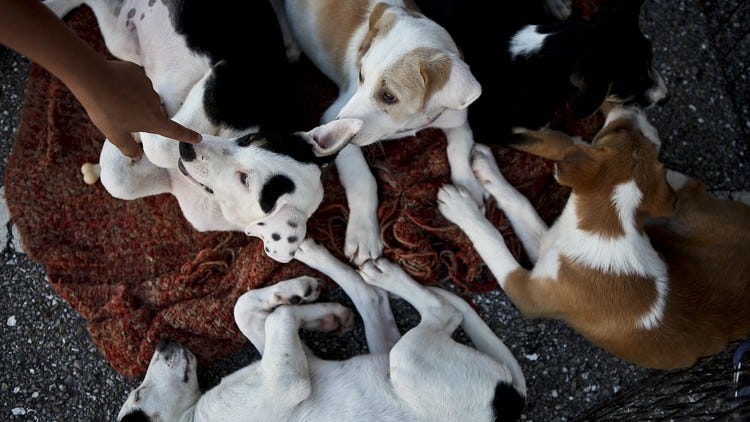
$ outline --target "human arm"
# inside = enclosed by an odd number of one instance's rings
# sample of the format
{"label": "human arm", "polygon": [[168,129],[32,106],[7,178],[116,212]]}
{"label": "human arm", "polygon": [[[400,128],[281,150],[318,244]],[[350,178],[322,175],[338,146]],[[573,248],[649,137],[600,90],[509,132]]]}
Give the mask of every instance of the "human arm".
{"label": "human arm", "polygon": [[200,142],[200,135],[176,123],[165,116],[158,95],[154,92],[151,82],[140,67],[129,62],[107,60],[80,39],[39,0],[0,0],[0,42],[37,63],[59,78],[71,91],[85,108],[92,121],[110,141],[114,144],[127,156],[137,159],[141,156],[141,149],[131,136],[131,132],[147,132],[190,143]]}

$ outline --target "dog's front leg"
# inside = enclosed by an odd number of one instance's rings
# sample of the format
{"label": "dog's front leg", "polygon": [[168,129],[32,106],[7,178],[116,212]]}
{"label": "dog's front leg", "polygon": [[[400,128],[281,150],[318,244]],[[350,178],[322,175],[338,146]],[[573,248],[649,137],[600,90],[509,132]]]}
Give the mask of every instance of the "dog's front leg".
{"label": "dog's front leg", "polygon": [[377,217],[377,210],[378,202],[376,181],[370,170],[360,147],[350,144],[341,151],[335,161],[340,180],[345,190],[349,209],[349,217],[346,231],[344,253],[357,267],[369,259],[376,259],[382,255],[383,245],[380,236],[379,223]]}
{"label": "dog's front leg", "polygon": [[280,405],[293,407],[308,397],[311,391],[311,385],[306,350],[301,341],[298,333],[300,326],[307,329],[326,332],[342,332],[352,329],[354,321],[352,313],[349,309],[339,304],[331,303],[318,303],[296,306],[290,305],[283,305],[275,309],[267,318],[265,324],[265,352],[261,360],[261,366],[264,376],[264,380],[274,393],[283,395],[283,399],[279,400]]}
{"label": "dog's front leg", "polygon": [[539,254],[541,240],[548,230],[546,223],[541,219],[526,197],[519,192],[504,178],[499,169],[490,148],[484,145],[476,144],[472,156],[472,167],[475,175],[478,180],[495,200],[499,208],[503,210],[510,221],[515,232],[522,242],[531,261],[536,264]]}
{"label": "dog's front leg", "polygon": [[529,272],[520,266],[508,249],[500,232],[482,214],[477,206],[467,193],[454,186],[448,185],[441,188],[438,194],[438,207],[443,215],[462,229],[497,280],[499,284],[523,315],[527,317],[552,317],[558,314],[558,310],[554,305],[559,302],[555,297],[555,284],[546,280],[532,278]]}
{"label": "dog's front leg", "polygon": [[443,129],[447,139],[447,156],[451,171],[452,182],[456,185],[463,187],[482,210],[484,206],[485,191],[475,178],[472,171],[470,163],[470,157],[472,149],[474,145],[473,135],[467,121],[461,125],[456,127]]}
{"label": "dog's front leg", "polygon": [[332,255],[328,250],[311,239],[307,238],[301,244],[295,255],[295,259],[325,274],[336,282],[351,299],[363,320],[368,347],[371,353],[388,352],[401,337],[391,310],[387,292],[379,288],[366,284],[355,270]]}

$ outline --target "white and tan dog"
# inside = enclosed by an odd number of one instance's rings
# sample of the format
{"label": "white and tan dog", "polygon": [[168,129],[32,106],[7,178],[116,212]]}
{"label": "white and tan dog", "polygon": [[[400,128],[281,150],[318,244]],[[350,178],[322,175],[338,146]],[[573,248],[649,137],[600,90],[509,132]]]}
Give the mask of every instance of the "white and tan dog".
{"label": "white and tan dog", "polygon": [[[109,142],[105,141],[98,166],[84,165],[84,179],[91,184],[100,176],[103,185],[112,196],[127,200],[165,193],[175,195],[186,219],[199,231],[240,231],[263,238],[269,256],[283,263],[291,260],[298,245],[304,239],[307,220],[320,204],[323,196],[320,167],[333,160],[331,156],[346,145],[360,130],[362,122],[347,118],[306,132],[287,130],[288,107],[284,87],[274,87],[272,77],[279,77],[285,85],[284,72],[288,68],[282,38],[270,5],[266,3],[208,5],[204,3],[184,0],[49,0],[44,3],[60,17],[83,3],[93,10],[108,49],[115,57],[142,65],[171,118],[180,124],[203,134],[203,142],[194,146],[149,133],[138,134],[144,149],[144,159],[134,163]],[[247,39],[225,40],[234,31],[250,37],[256,32],[260,41],[254,43],[249,54]],[[251,28],[233,27],[238,19],[244,24],[247,19],[258,20]],[[273,127],[273,133],[259,130],[265,125]],[[224,37],[215,34],[219,25]],[[212,13],[216,19],[212,21],[205,13]],[[275,35],[278,39],[278,47],[272,42]],[[233,16],[240,12],[249,16]]]}
{"label": "white and tan dog", "polygon": [[341,118],[355,118],[364,121],[363,128],[341,152],[335,162],[348,199],[350,214],[346,233],[345,254],[357,265],[380,256],[383,248],[379,233],[377,217],[377,186],[359,147],[383,140],[405,137],[427,127],[444,129],[448,143],[448,158],[453,182],[469,190],[478,204],[483,202],[483,191],[472,175],[469,160],[473,139],[471,130],[467,123],[467,107],[480,96],[482,90],[449,34],[441,27],[420,13],[411,1],[346,0],[271,0],[287,39],[290,51],[296,51],[295,41],[316,66],[339,86],[339,97],[324,113],[322,121],[326,122]]}
{"label": "white and tan dog", "polygon": [[[118,416],[118,421],[299,421],[317,422],[360,420],[369,421],[434,421],[438,420],[471,421],[517,420],[523,408],[526,392],[525,380],[517,360],[466,302],[445,290],[420,286],[397,266],[384,260],[369,262],[358,273],[310,241],[305,241],[297,254],[326,268],[352,297],[357,308],[363,304],[361,292],[375,289],[363,281],[395,293],[411,303],[421,315],[421,321],[392,346],[370,336],[370,329],[398,332],[392,318],[382,326],[363,315],[370,353],[341,361],[329,361],[318,358],[301,343],[298,330],[302,328],[326,332],[339,332],[351,329],[354,321],[350,310],[336,303],[299,304],[317,299],[319,291],[318,282],[310,277],[300,277],[246,293],[237,300],[234,313],[238,327],[263,356],[260,360],[224,378],[219,385],[201,395],[196,378],[196,360],[188,350],[174,343],[164,343],[155,351],[143,383],[130,393]],[[460,323],[477,348],[473,349],[453,341],[451,335]]]}
{"label": "white and tan dog", "polygon": [[476,175],[507,216],[535,266],[530,271],[521,267],[506,247],[503,238],[465,193],[449,185],[439,190],[438,198],[440,211],[465,232],[513,303],[526,317],[561,318],[595,344],[628,361],[645,367],[669,369],[691,366],[700,357],[718,353],[731,341],[750,334],[750,207],[741,203],[712,197],[701,183],[669,171],[658,161],[658,135],[639,108],[607,105],[606,124],[590,145],[577,143],[563,133],[553,131],[521,132],[525,141],[515,147],[556,161],[556,179],[573,190],[562,215],[549,230],[526,198],[503,179],[489,149],[477,144],[473,164]]}

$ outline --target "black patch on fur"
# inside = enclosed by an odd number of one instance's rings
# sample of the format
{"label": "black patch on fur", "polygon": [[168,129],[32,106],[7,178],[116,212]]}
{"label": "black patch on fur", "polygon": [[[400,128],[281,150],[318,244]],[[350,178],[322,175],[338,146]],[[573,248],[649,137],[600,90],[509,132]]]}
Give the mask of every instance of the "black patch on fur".
{"label": "black patch on fur", "polygon": [[295,188],[294,182],[286,176],[277,174],[271,177],[264,185],[261,191],[259,203],[264,213],[269,213],[274,207],[278,198],[284,194],[294,192]]}
{"label": "black patch on fur", "polygon": [[142,410],[137,409],[125,415],[119,422],[149,422],[151,421],[150,417],[145,414]]}
{"label": "black patch on fur", "polygon": [[281,238],[280,234],[278,233],[273,233],[272,235],[272,239],[275,241],[279,241]]}
{"label": "black patch on fur", "polygon": [[[476,142],[504,144],[509,141],[511,127],[519,126],[536,129],[550,122],[557,110],[569,105],[577,117],[584,117],[597,110],[607,94],[615,94],[622,98],[637,96],[647,90],[654,82],[646,74],[651,66],[652,46],[637,26],[641,1],[617,0],[602,1],[589,20],[582,19],[577,9],[567,21],[558,21],[544,11],[542,0],[503,3],[503,13],[493,13],[493,2],[457,0],[416,0],[425,15],[444,27],[456,41],[473,73],[482,86],[482,94],[471,106],[468,117]],[[548,34],[541,48],[535,53],[512,58],[509,51],[510,39],[526,25],[537,25],[538,32]],[[583,86],[575,86],[570,82],[573,74],[579,75]]]}
{"label": "black patch on fur", "polygon": [[499,382],[496,387],[494,397],[492,401],[492,407],[496,422],[503,422],[518,421],[525,406],[525,398],[511,385],[505,382]]}
{"label": "black patch on fur", "polygon": [[296,222],[292,221],[288,221],[287,224],[292,228],[297,228],[298,224]]}
{"label": "black patch on fur", "polygon": [[187,143],[183,142],[179,142],[179,154],[183,161],[188,162],[195,160],[197,157],[195,150],[192,144]]}
{"label": "black patch on fur", "polygon": [[315,155],[312,144],[308,143],[301,135],[294,133],[284,135],[280,135],[266,132],[256,132],[240,137],[236,140],[236,144],[241,147],[246,147],[256,143],[259,147],[278,154],[287,156],[301,163],[315,164],[319,166],[323,166],[329,164],[335,159],[335,155],[320,157]]}
{"label": "black patch on fur", "polygon": [[297,241],[298,239],[298,237],[296,236],[289,236],[287,239],[287,240],[289,243],[293,243]]}

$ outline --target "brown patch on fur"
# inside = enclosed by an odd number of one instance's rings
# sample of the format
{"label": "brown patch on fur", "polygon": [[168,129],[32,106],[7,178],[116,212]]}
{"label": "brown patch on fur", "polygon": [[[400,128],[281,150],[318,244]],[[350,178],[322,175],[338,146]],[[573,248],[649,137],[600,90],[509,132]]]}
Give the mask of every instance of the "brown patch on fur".
{"label": "brown patch on fur", "polygon": [[328,0],[319,2],[320,4],[316,5],[317,19],[321,22],[327,22],[329,23],[320,25],[321,31],[320,37],[324,49],[333,55],[337,64],[337,68],[343,75],[347,50],[351,42],[352,37],[357,28],[364,23],[366,18],[369,4],[369,0],[349,0],[343,1]]}
{"label": "brown patch on fur", "polygon": [[[669,277],[664,313],[659,324],[651,329],[639,328],[640,319],[648,313],[658,298],[655,280],[648,277],[607,273],[586,267],[561,254],[557,279],[532,278],[526,270],[518,269],[505,279],[505,291],[525,317],[561,318],[593,343],[621,358],[645,367],[671,369],[691,366],[701,357],[718,353],[731,341],[747,336],[750,331],[750,207],[738,202],[715,199],[698,181],[688,181],[677,193],[679,201],[668,185],[663,165],[658,162],[658,150],[626,117],[610,124],[597,137],[593,147],[582,145],[569,146],[564,137],[529,131],[522,135],[522,149],[556,157],[564,150],[559,178],[569,184],[578,198],[579,227],[607,233],[621,230],[612,201],[612,191],[617,184],[633,180],[644,195],[636,217],[636,228],[647,234],[655,250],[667,265]],[[660,217],[656,220],[645,220],[645,214]]]}
{"label": "brown patch on fur", "polygon": [[369,30],[359,48],[359,51],[357,67],[361,67],[361,62],[362,58],[369,50],[374,40],[377,36],[383,36],[388,33],[395,21],[395,15],[391,14],[386,15],[386,12],[391,6],[386,3],[380,2],[373,7],[369,17]]}
{"label": "brown patch on fur", "polygon": [[[383,72],[380,87],[374,94],[375,98],[395,120],[403,122],[407,120],[413,115],[423,110],[425,106],[435,93],[441,90],[447,83],[450,78],[452,63],[450,57],[439,50],[428,48],[418,48],[406,54],[390,67]],[[398,98],[398,102],[394,104],[387,104],[381,98],[386,92]]]}

